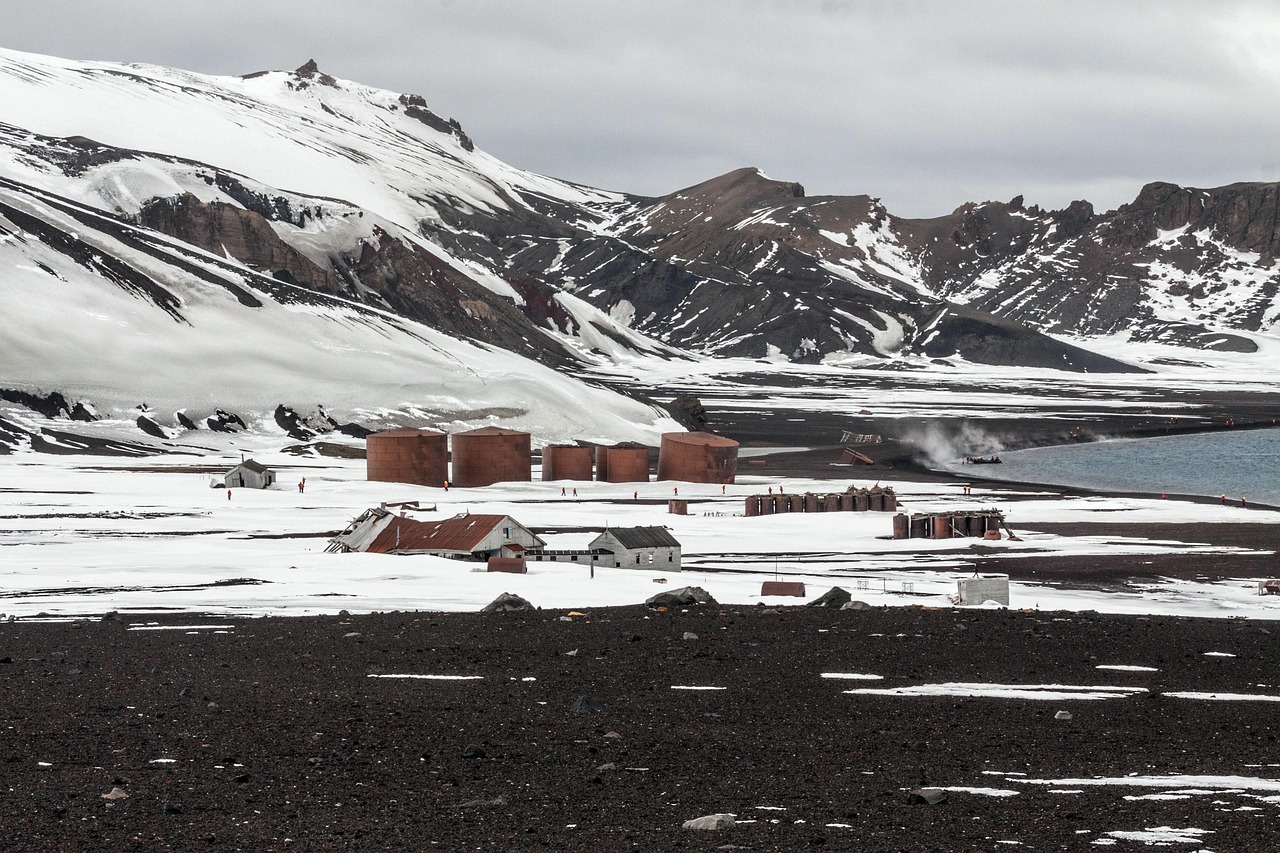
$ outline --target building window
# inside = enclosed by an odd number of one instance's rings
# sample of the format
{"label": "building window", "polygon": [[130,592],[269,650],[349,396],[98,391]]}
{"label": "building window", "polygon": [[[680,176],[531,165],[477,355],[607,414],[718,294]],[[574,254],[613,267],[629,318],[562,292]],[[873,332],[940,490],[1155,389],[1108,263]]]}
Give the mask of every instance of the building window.
{"label": "building window", "polygon": [[578,562],[578,554],[577,556],[576,554],[571,556],[571,560],[576,562],[577,560]]}
{"label": "building window", "polygon": [[637,555],[635,561],[638,566],[640,563],[640,555]]}

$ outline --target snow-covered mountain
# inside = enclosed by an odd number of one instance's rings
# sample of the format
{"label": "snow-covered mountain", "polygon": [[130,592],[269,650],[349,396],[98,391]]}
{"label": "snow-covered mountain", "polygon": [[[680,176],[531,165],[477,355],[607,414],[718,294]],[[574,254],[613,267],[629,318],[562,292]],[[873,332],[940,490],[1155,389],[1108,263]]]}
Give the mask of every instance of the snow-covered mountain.
{"label": "snow-covered mountain", "polygon": [[1277,186],[1252,184],[1205,191],[1153,184],[1121,210],[1097,215],[1086,202],[1050,213],[1021,203],[965,205],[946,217],[899,220],[872,197],[807,197],[802,187],[745,168],[657,199],[593,189],[516,169],[479,150],[457,121],[433,114],[424,99],[333,79],[311,62],[297,69],[221,78],[154,66],[72,61],[0,50],[0,303],[5,313],[0,388],[88,398],[101,406],[269,412],[281,403],[302,409],[319,404],[367,422],[475,423],[492,417],[557,438],[650,436],[666,422],[657,410],[572,378],[609,361],[743,357],[813,362],[850,357],[950,359],[1095,372],[1139,369],[1089,350],[1091,336],[1170,342],[1189,349],[1252,350],[1255,336],[1277,334]]}

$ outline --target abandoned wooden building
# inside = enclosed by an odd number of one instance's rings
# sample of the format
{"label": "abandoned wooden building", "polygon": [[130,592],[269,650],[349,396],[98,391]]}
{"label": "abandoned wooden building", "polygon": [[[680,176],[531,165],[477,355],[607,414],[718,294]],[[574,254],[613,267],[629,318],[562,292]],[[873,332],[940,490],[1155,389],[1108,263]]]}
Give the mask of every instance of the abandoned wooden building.
{"label": "abandoned wooden building", "polygon": [[571,562],[603,567],[659,570],[664,571],[681,571],[681,546],[666,527],[609,528],[591,541],[585,549],[530,549],[526,554],[526,562]]}
{"label": "abandoned wooden building", "polygon": [[527,549],[544,547],[546,543],[508,515],[484,514],[461,514],[448,519],[433,521],[423,521],[392,513],[380,507],[367,510],[354,520],[342,533],[330,540],[329,552],[359,551],[373,553],[408,554],[422,554],[456,559],[486,561],[491,557],[521,557]]}
{"label": "abandoned wooden building", "polygon": [[252,488],[263,489],[272,485],[276,481],[275,473],[270,469],[249,458],[227,472],[224,478],[225,488]]}

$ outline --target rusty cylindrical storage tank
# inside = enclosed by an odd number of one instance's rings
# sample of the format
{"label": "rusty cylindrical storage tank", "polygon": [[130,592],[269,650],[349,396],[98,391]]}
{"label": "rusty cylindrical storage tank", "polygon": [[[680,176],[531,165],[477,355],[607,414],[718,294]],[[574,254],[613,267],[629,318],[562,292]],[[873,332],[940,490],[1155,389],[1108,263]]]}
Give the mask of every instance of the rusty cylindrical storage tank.
{"label": "rusty cylindrical storage tank", "polygon": [[910,535],[910,519],[904,514],[896,514],[893,518],[893,539],[907,539]]}
{"label": "rusty cylindrical storage tank", "polygon": [[644,445],[628,442],[597,450],[597,480],[614,483],[648,482],[649,478],[650,449]]}
{"label": "rusty cylindrical storage tank", "polygon": [[869,511],[870,507],[870,497],[868,492],[864,488],[855,493],[854,497],[855,501],[854,510],[860,512]]}
{"label": "rusty cylindrical storage tank", "polygon": [[531,480],[531,439],[529,433],[494,427],[484,427],[452,435],[452,483],[460,487],[484,486],[499,482]]}
{"label": "rusty cylindrical storage tank", "polygon": [[804,512],[816,512],[820,511],[820,498],[818,495],[811,493],[806,493],[804,496]]}
{"label": "rusty cylindrical storage tank", "polygon": [[927,538],[931,536],[932,532],[929,519],[926,517],[917,518],[913,517],[910,520],[910,538]]}
{"label": "rusty cylindrical storage tank", "polygon": [[666,433],[662,435],[658,467],[658,479],[703,483],[731,483],[735,481],[739,443],[734,440],[704,432]]}
{"label": "rusty cylindrical storage tank", "polygon": [[952,538],[951,525],[952,520],[950,516],[943,515],[933,516],[932,522],[933,526],[933,534],[932,538],[941,539]]}
{"label": "rusty cylindrical storage tank", "polygon": [[372,481],[397,482],[440,487],[448,478],[447,434],[438,431],[419,429],[396,429],[370,434],[367,438],[367,480]]}
{"label": "rusty cylindrical storage tank", "polygon": [[571,445],[552,445],[544,448],[542,452],[542,481],[567,480],[592,480],[593,470],[591,448]]}
{"label": "rusty cylindrical storage tank", "polygon": [[884,511],[884,497],[883,492],[877,485],[869,490],[869,510],[875,512]]}
{"label": "rusty cylindrical storage tank", "polygon": [[886,488],[883,493],[884,511],[896,511],[898,504],[896,494],[892,488]]}
{"label": "rusty cylindrical storage tank", "polygon": [[803,495],[794,494],[789,496],[789,511],[797,513],[805,511],[805,500]]}

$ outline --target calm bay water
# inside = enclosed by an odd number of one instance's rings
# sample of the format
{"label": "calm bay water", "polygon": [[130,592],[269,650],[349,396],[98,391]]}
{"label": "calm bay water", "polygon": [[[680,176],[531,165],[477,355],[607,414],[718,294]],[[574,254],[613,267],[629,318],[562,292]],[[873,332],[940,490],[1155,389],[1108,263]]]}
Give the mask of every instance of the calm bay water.
{"label": "calm bay water", "polygon": [[1237,504],[1242,495],[1251,502],[1280,505],[1280,429],[1256,429],[1141,439],[1121,439],[1000,453],[1003,464],[959,468],[992,479],[1059,484],[1106,490],[1211,495],[1225,494]]}

